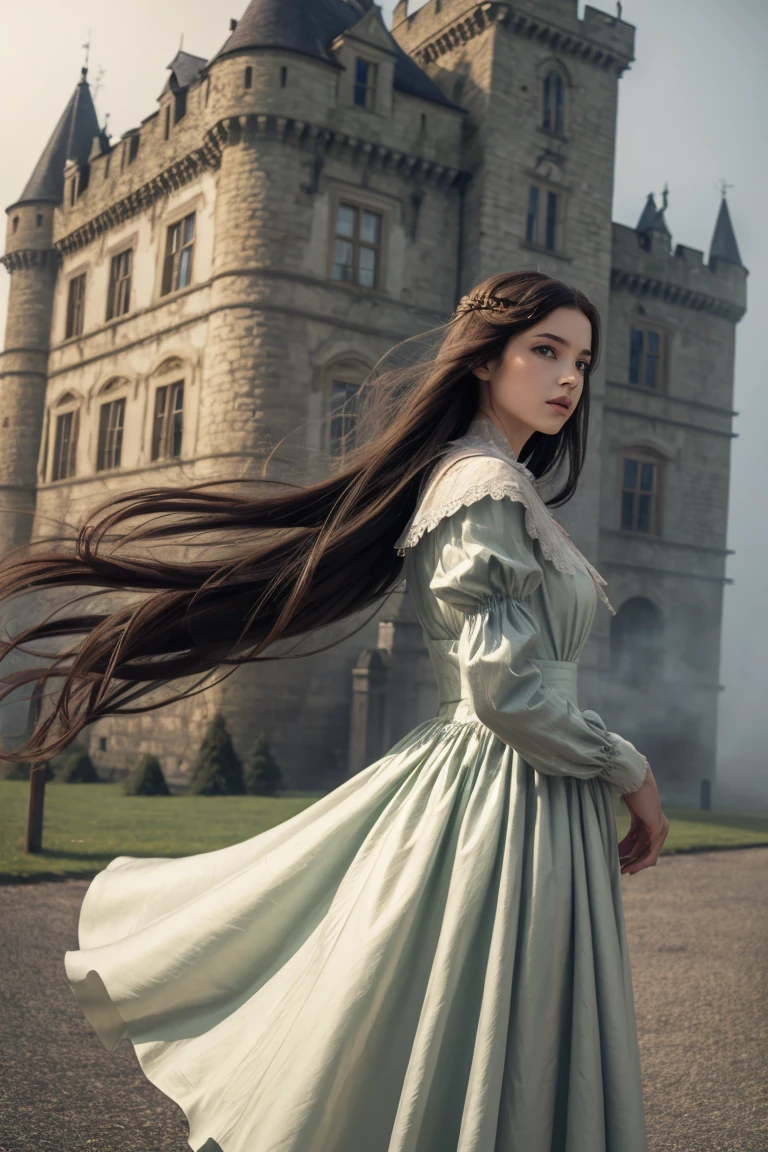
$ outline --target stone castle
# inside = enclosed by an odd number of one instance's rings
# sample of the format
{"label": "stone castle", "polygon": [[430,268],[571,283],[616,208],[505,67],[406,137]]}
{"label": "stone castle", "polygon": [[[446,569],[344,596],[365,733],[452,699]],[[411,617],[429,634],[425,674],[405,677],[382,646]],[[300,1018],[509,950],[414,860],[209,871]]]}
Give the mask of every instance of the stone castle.
{"label": "stone castle", "polygon": [[[534,267],[583,288],[601,310],[605,350],[592,384],[590,448],[577,495],[557,516],[605,578],[617,616],[600,609],[581,664],[581,700],[649,755],[665,798],[694,801],[703,777],[714,779],[721,622],[731,441],[735,327],[746,308],[746,276],[724,197],[708,254],[671,242],[663,202],[649,195],[635,228],[612,223],[618,81],[633,59],[634,27],[589,5],[579,19],[576,0],[431,0],[411,15],[400,0],[389,32],[373,0],[253,0],[211,60],[179,51],[155,111],[115,142],[99,126],[85,71],[8,220],[4,265],[12,277],[4,350],[0,362],[0,550],[77,525],[109,492],[258,474],[270,452],[269,477],[287,476],[297,457],[332,457],[349,416],[338,411],[375,363],[395,342],[447,320],[459,296],[492,272]],[[156,751],[172,779],[188,772],[208,720],[221,707],[243,757],[260,729],[266,730],[291,785],[329,787],[378,757],[437,708],[435,684],[407,592],[402,584],[376,615],[327,653],[246,668],[187,702],[139,717],[105,720],[88,731],[91,754],[102,769],[126,768],[140,749]],[[314,649],[355,630],[351,624],[310,637]]]}

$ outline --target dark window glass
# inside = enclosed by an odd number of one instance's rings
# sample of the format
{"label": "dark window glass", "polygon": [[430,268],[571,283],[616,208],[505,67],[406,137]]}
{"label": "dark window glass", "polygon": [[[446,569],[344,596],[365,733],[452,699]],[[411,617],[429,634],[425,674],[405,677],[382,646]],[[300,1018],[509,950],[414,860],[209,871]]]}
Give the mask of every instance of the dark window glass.
{"label": "dark window glass", "polygon": [[381,245],[382,219],[380,214],[350,204],[339,204],[337,212],[332,271],[332,279],[357,283],[362,287],[377,288]]}
{"label": "dark window glass", "polygon": [[658,332],[650,330],[646,332],[646,339],[647,343],[646,348],[645,384],[650,387],[656,388],[658,377],[658,367],[660,351],[660,338]]}
{"label": "dark window glass", "polygon": [[550,72],[543,80],[542,102],[543,106],[542,127],[547,131],[562,135],[564,126],[564,84],[561,76],[555,72]]}
{"label": "dark window glass", "polygon": [[287,83],[287,66],[281,66],[280,73],[280,81],[281,87],[285,87]]}
{"label": "dark window glass", "polygon": [[86,274],[84,273],[70,280],[68,288],[68,298],[66,324],[66,339],[83,333],[84,311]]}
{"label": "dark window glass", "polygon": [[354,427],[357,414],[357,404],[359,385],[343,381],[333,380],[331,391],[331,411],[330,446],[332,455],[338,455],[343,446],[347,451],[354,446]]}
{"label": "dark window glass", "polygon": [[632,327],[630,331],[630,353],[629,382],[635,384],[641,384],[654,389],[660,386],[660,368],[662,344],[661,334],[655,330]]}
{"label": "dark window glass", "polygon": [[132,268],[132,250],[129,249],[112,258],[110,270],[110,278],[108,294],[107,320],[127,313],[130,308],[130,299]]}
{"label": "dark window glass", "polygon": [[621,518],[621,529],[649,533],[657,532],[659,488],[658,478],[659,472],[658,465],[654,462],[624,457],[622,469]]}
{"label": "dark window glass", "polygon": [[183,417],[183,381],[177,381],[171,384],[159,386],[156,391],[152,434],[151,457],[153,461],[169,457],[180,457],[182,445]]}
{"label": "dark window glass", "polygon": [[374,107],[376,82],[377,65],[373,63],[357,58],[355,68],[354,102],[358,105],[369,110]]}
{"label": "dark window glass", "polygon": [[79,411],[70,411],[57,416],[51,479],[55,481],[70,477],[75,475],[76,450],[79,425]]}
{"label": "dark window glass", "polygon": [[169,139],[170,131],[170,126],[171,108],[169,103],[165,108],[164,121],[164,137],[167,141]]}
{"label": "dark window glass", "polygon": [[130,138],[128,161],[129,164],[135,161],[139,151],[140,141],[140,136],[137,134]]}
{"label": "dark window glass", "polygon": [[562,135],[564,130],[564,117],[563,113],[564,103],[564,86],[562,78],[556,74],[555,79],[555,132]]}
{"label": "dark window glass", "polygon": [[193,213],[168,228],[161,295],[164,295],[189,285],[191,278],[192,260],[194,241],[195,214]]}
{"label": "dark window glass", "polygon": [[244,87],[251,90],[253,82],[253,69],[250,65],[245,68],[244,83]]}
{"label": "dark window glass", "polygon": [[183,88],[176,91],[174,95],[174,124],[178,123],[186,114],[187,106],[187,89]]}
{"label": "dark window glass", "polygon": [[543,84],[543,114],[542,125],[544,129],[551,131],[552,115],[552,75],[548,74],[544,79]]}
{"label": "dark window glass", "polygon": [[529,199],[526,226],[526,239],[533,244],[537,241],[537,222],[539,195],[539,191],[538,187],[533,185],[529,187]]}
{"label": "dark window glass", "polygon": [[125,397],[101,404],[100,412],[97,451],[97,470],[101,471],[116,468],[120,466],[125,407]]}
{"label": "dark window glass", "polygon": [[642,330],[632,327],[630,333],[630,357],[629,382],[637,384],[640,379],[640,365],[643,349],[643,334]]}

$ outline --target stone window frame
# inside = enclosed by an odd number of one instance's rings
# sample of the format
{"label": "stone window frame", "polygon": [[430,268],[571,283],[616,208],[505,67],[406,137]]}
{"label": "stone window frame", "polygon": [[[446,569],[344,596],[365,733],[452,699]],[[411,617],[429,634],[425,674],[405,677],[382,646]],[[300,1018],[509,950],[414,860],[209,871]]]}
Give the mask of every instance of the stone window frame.
{"label": "stone window frame", "polygon": [[[563,259],[570,260],[565,251],[566,224],[569,189],[528,170],[526,174],[524,209],[524,226],[521,245],[534,251]],[[531,187],[537,187],[539,194],[536,218],[536,237],[541,236],[543,226],[546,239],[547,213],[545,206],[549,193],[557,195],[555,225],[554,247],[550,248],[538,239],[528,239],[531,196]]]}
{"label": "stone window frame", "polygon": [[[155,280],[153,302],[160,304],[174,299],[177,295],[195,289],[195,267],[196,251],[199,240],[199,215],[204,203],[204,194],[199,191],[169,212],[159,221],[158,233],[160,237],[156,261]],[[195,214],[195,231],[189,285],[174,289],[166,293],[162,293],[169,229],[191,214]]]}
{"label": "stone window frame", "polygon": [[[538,87],[538,113],[537,126],[539,131],[548,138],[560,141],[567,141],[571,111],[571,91],[573,86],[570,74],[564,63],[556,57],[550,56],[539,64],[537,69]],[[545,94],[547,78],[553,75],[558,76],[562,84],[562,122],[560,132],[556,127],[546,127],[544,118],[546,112],[545,101]]]}
{"label": "stone window frame", "polygon": [[[388,262],[387,257],[390,231],[392,223],[393,206],[391,201],[354,186],[348,186],[340,183],[329,187],[329,209],[326,277],[331,283],[350,287],[357,292],[385,293],[388,273]],[[381,215],[381,223],[378,250],[379,256],[374,285],[370,287],[360,284],[355,280],[342,280],[334,278],[333,271],[338,209],[342,203]]]}
{"label": "stone window frame", "polygon": [[[666,484],[666,459],[659,451],[644,445],[630,443],[620,446],[617,461],[617,494],[615,504],[618,530],[640,539],[657,539],[663,537],[664,525],[664,511]],[[654,479],[651,491],[650,514],[650,528],[646,530],[635,527],[626,527],[624,523],[624,495],[627,490],[624,481],[626,460],[636,461],[639,465],[650,464],[654,469]],[[644,491],[639,486],[643,475],[639,468],[634,490],[636,496]],[[637,522],[637,502],[633,500],[632,521]]]}
{"label": "stone window frame", "polygon": [[[101,474],[119,471],[124,465],[122,453],[125,432],[128,421],[128,403],[132,386],[131,381],[124,377],[115,376],[109,379],[101,386],[96,395],[96,441],[94,455],[94,474]],[[120,428],[119,447],[119,458],[116,464],[112,464],[108,466],[100,466],[102,455],[102,427],[103,423],[102,410],[107,406],[123,400],[122,415],[122,423]]]}
{"label": "stone window frame", "polygon": [[[671,333],[668,325],[644,314],[633,312],[629,318],[629,342],[627,362],[627,382],[632,387],[654,395],[667,395],[669,390],[669,352],[671,341]],[[645,335],[650,331],[657,333],[660,338],[657,371],[657,383],[654,387],[642,381],[647,367],[646,354],[646,340]],[[633,330],[638,330],[644,333],[643,348],[638,369],[638,381],[632,381],[631,376],[633,353]]]}
{"label": "stone window frame", "polygon": [[[151,464],[177,461],[184,458],[184,449],[188,434],[188,425],[187,404],[191,379],[191,365],[178,356],[167,356],[150,377],[150,385],[147,409],[147,425],[145,442],[149,447],[148,457]],[[179,455],[173,455],[164,452],[154,457],[156,412],[159,390],[163,388],[172,389],[175,384],[181,384],[182,402],[181,412],[182,419],[181,441]],[[170,436],[170,424],[167,405],[166,410],[162,438],[166,444]],[[165,394],[171,399],[174,393],[170,391]]]}

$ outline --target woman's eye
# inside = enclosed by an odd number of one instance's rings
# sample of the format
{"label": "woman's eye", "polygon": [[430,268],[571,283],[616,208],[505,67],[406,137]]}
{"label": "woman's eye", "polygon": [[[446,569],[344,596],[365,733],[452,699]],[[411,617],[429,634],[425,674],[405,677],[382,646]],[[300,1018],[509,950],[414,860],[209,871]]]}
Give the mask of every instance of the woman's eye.
{"label": "woman's eye", "polygon": [[556,351],[550,346],[537,346],[536,351],[540,352],[545,351],[552,352]]}

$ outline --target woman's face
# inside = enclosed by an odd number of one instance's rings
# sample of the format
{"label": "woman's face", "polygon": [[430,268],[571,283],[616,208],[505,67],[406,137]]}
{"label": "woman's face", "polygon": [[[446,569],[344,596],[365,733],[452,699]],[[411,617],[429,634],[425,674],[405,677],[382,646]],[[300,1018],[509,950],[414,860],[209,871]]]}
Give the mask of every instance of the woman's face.
{"label": "woman's face", "polygon": [[[531,328],[509,340],[500,358],[476,369],[475,374],[479,381],[479,412],[486,416],[504,433],[517,457],[533,431],[551,435],[558,433],[575,411],[583,390],[585,374],[591,359],[592,325],[578,308],[562,307],[556,309]],[[557,399],[570,401],[570,406],[554,403]]]}

